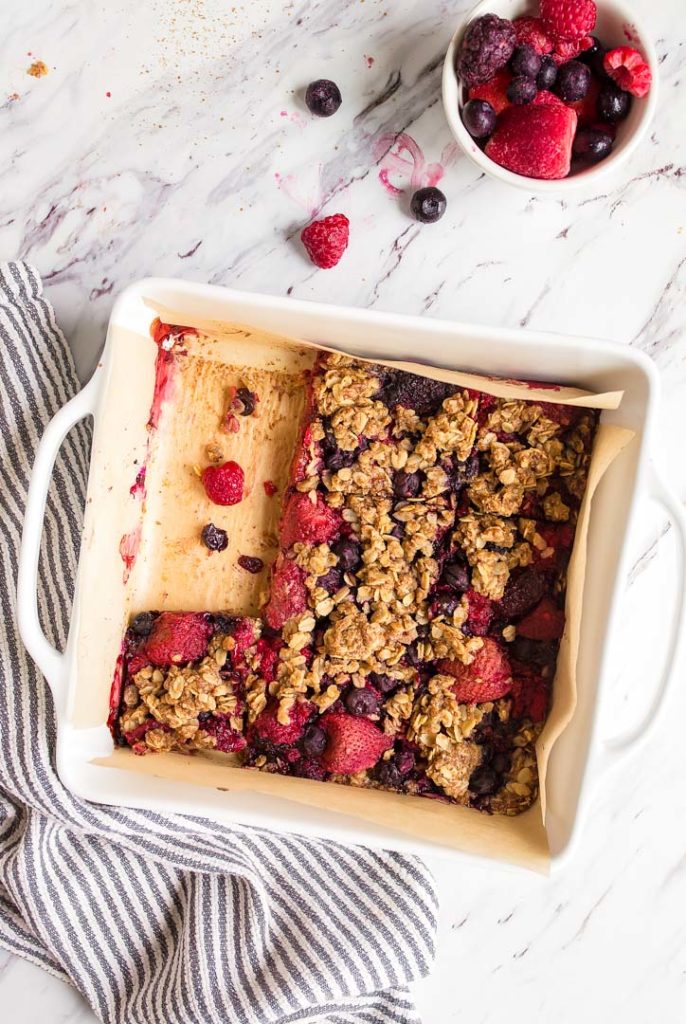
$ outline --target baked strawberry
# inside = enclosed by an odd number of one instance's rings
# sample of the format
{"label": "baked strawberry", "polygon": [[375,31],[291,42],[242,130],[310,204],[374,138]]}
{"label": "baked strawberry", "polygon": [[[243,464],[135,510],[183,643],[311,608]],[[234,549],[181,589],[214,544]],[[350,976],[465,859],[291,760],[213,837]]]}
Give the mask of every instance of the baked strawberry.
{"label": "baked strawberry", "polygon": [[468,615],[466,623],[471,634],[478,636],[485,636],[488,632],[493,616],[493,602],[487,597],[470,588],[465,593],[468,605]]}
{"label": "baked strawberry", "polygon": [[296,743],[302,736],[307,723],[315,712],[315,706],[306,701],[296,703],[289,710],[289,720],[287,724],[281,724],[278,720],[279,702],[273,699],[257,717],[249,729],[249,738],[252,742],[256,737],[261,740],[270,742],[276,745],[284,745]]}
{"label": "baked strawberry", "polygon": [[349,239],[349,220],[344,214],[336,214],[310,223],[301,233],[301,239],[312,262],[321,269],[330,269],[338,264],[348,245]]}
{"label": "baked strawberry", "polygon": [[639,51],[632,47],[622,46],[611,50],[606,53],[603,60],[603,67],[608,76],[614,80],[620,89],[637,97],[644,97],[649,93],[652,82],[652,74],[649,66]]}
{"label": "baked strawberry", "polygon": [[273,629],[280,630],[290,618],[303,612],[306,608],[305,572],[292,560],[280,554],[273,565],[269,600],[265,613],[267,624]]}
{"label": "baked strawberry", "polygon": [[544,28],[555,40],[578,40],[592,32],[596,24],[597,10],[595,0],[540,0],[540,10],[541,20]]}
{"label": "baked strawberry", "polygon": [[551,53],[555,45],[554,39],[548,34],[540,18],[525,16],[513,20],[518,47],[524,45],[531,46],[539,56]]}
{"label": "baked strawberry", "polygon": [[551,599],[546,597],[527,615],[521,620],[517,627],[517,634],[531,640],[550,641],[560,638],[564,632],[565,618],[564,611],[558,608]]}
{"label": "baked strawberry", "polygon": [[511,690],[512,702],[511,712],[514,718],[527,718],[536,724],[545,721],[547,715],[550,696],[550,683],[542,676],[523,665],[515,664]]}
{"label": "baked strawberry", "polygon": [[440,671],[455,678],[456,682],[452,689],[459,703],[481,703],[496,700],[506,695],[511,688],[512,678],[511,668],[507,655],[499,643],[489,638],[484,638],[483,645],[470,665],[465,665],[456,660],[443,660],[438,663]]}
{"label": "baked strawberry", "polygon": [[335,711],[324,716],[320,722],[327,735],[327,743],[319,761],[327,771],[342,774],[353,774],[372,767],[377,763],[383,753],[393,745],[393,738],[383,733],[370,719],[354,716],[342,711]]}
{"label": "baked strawberry", "polygon": [[496,129],[486,146],[486,154],[498,164],[515,173],[534,178],[548,180],[561,179],[568,175],[571,163],[572,146],[577,123],[576,113],[565,105],[542,101],[534,102],[528,105],[508,107],[499,117]]}
{"label": "baked strawberry", "polygon": [[236,504],[242,500],[244,491],[244,474],[242,468],[235,461],[228,461],[220,465],[210,465],[203,470],[201,478],[208,498],[214,503],[223,506],[228,506]]}
{"label": "baked strawberry", "polygon": [[313,544],[327,543],[339,532],[342,521],[341,515],[337,510],[330,508],[321,494],[317,494],[315,504],[307,493],[293,492],[288,499],[283,511],[280,526],[280,537],[282,546],[287,549],[297,542]]}
{"label": "baked strawberry", "polygon": [[479,99],[489,103],[497,115],[511,105],[507,95],[507,90],[512,81],[513,76],[509,69],[503,68],[486,82],[469,88],[469,99]]}
{"label": "baked strawberry", "polygon": [[[197,613],[178,613],[164,612],[155,620],[152,629],[143,646],[137,653],[145,658],[144,663],[160,667],[189,662],[199,659],[205,654],[209,640],[213,632],[213,626],[204,615]],[[129,671],[136,671],[130,664]]]}

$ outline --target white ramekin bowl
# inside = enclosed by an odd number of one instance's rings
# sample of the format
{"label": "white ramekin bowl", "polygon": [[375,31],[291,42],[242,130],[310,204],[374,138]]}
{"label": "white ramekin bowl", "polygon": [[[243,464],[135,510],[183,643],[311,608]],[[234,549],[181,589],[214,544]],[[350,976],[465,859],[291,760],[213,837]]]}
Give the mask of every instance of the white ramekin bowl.
{"label": "white ramekin bowl", "polygon": [[467,26],[476,18],[490,12],[509,20],[524,15],[538,15],[538,4],[520,0],[481,0],[464,19],[453,36],[445,60],[443,74],[443,102],[447,120],[456,139],[464,152],[484,173],[505,183],[536,194],[561,196],[582,188],[591,188],[600,180],[618,171],[644,138],[654,113],[658,95],[658,60],[651,38],[645,27],[627,4],[613,0],[598,0],[598,18],[594,32],[607,48],[622,45],[635,46],[644,56],[652,71],[653,81],[649,95],[642,99],[634,98],[629,116],[617,126],[617,137],[613,151],[604,161],[563,179],[542,180],[519,175],[500,166],[490,159],[466,130],[461,115],[464,98],[464,90],[456,75],[456,56]]}

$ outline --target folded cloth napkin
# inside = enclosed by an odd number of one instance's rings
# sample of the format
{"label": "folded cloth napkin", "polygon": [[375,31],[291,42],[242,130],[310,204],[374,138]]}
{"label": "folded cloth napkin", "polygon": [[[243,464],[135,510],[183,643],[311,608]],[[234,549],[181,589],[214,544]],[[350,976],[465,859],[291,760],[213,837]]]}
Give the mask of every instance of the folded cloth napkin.
{"label": "folded cloth napkin", "polygon": [[[114,1024],[287,1024],[376,1024],[417,1022],[407,985],[428,972],[434,953],[437,901],[431,877],[422,862],[409,857],[239,827],[223,827],[201,818],[162,815],[87,803],[65,790],[54,768],[55,724],[50,690],[20,643],[16,625],[14,594],[20,533],[30,472],[43,427],[79,387],[69,350],[34,269],[23,263],[0,264],[0,599],[0,944],[75,985],[100,1020]],[[89,430],[83,423],[68,436],[56,463],[46,513],[39,591],[41,618],[48,637],[59,647],[66,642],[87,477]]]}

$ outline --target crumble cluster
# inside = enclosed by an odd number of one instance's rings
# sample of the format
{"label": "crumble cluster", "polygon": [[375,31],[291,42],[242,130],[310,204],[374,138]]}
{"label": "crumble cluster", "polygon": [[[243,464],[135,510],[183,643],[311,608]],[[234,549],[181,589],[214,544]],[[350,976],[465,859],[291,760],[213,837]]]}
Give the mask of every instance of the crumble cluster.
{"label": "crumble cluster", "polygon": [[137,751],[214,749],[235,754],[245,766],[288,775],[426,796],[509,816],[523,812],[538,794],[535,743],[546,717],[564,619],[565,580],[596,427],[596,412],[540,402],[509,401],[339,355],[322,355],[309,381],[307,409],[282,508],[278,553],[260,621],[206,614],[142,613],[126,634],[123,685],[112,724],[117,740]]}

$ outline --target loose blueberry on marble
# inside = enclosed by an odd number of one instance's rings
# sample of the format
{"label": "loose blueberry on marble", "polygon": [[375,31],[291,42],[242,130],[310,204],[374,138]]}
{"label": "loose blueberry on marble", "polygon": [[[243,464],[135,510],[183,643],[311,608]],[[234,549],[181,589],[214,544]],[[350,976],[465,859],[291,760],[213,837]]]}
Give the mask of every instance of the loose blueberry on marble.
{"label": "loose blueberry on marble", "polygon": [[425,187],[415,192],[411,200],[411,210],[414,217],[421,223],[433,223],[439,220],[445,213],[447,201],[443,192],[435,187]]}
{"label": "loose blueberry on marble", "polygon": [[333,81],[325,79],[312,81],[307,87],[305,99],[309,110],[315,115],[321,117],[329,117],[336,113],[343,101],[338,87]]}

